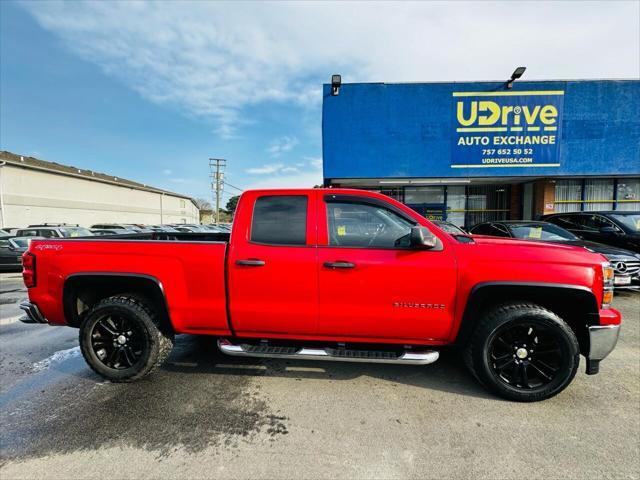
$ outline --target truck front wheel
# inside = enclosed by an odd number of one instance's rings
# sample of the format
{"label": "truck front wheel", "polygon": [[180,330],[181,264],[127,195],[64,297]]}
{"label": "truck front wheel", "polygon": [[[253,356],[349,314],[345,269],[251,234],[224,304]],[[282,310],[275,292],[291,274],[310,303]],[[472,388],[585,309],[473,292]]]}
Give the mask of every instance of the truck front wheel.
{"label": "truck front wheel", "polygon": [[87,363],[96,373],[113,382],[131,382],[148,374],[161,364],[168,356],[173,346],[173,335],[161,331],[155,312],[144,300],[134,296],[122,295],[104,298],[90,309],[80,327],[79,340],[82,353]]}
{"label": "truck front wheel", "polygon": [[496,394],[510,400],[527,402],[543,400],[556,395],[569,385],[576,373],[579,363],[579,346],[575,334],[567,324],[556,314],[538,305],[525,303],[511,303],[499,306],[486,313],[475,330],[466,348],[465,361],[470,370],[478,380]]}

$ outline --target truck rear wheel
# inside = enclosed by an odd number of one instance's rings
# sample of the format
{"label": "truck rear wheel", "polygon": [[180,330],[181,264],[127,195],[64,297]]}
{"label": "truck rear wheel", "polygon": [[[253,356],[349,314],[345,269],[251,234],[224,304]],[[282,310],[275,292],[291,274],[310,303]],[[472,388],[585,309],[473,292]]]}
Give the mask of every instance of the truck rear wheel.
{"label": "truck rear wheel", "polygon": [[470,370],[481,383],[498,395],[506,399],[525,402],[544,400],[557,394],[569,385],[575,376],[579,363],[579,346],[575,334],[567,324],[556,314],[538,305],[525,303],[511,303],[502,305],[486,313],[475,330],[466,348],[465,361]]}
{"label": "truck rear wheel", "polygon": [[162,331],[154,311],[144,300],[134,296],[121,295],[104,298],[90,309],[80,327],[79,340],[82,353],[87,363],[96,373],[113,382],[131,382],[149,374],[167,358],[173,346],[173,336]]}

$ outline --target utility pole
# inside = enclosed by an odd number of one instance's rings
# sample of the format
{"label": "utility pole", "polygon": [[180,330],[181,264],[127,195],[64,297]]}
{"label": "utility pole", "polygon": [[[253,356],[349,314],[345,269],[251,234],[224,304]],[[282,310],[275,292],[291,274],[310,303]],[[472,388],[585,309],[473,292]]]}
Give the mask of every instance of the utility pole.
{"label": "utility pole", "polygon": [[219,224],[219,218],[220,200],[224,187],[224,170],[226,166],[226,159],[209,158],[210,174],[212,181],[211,186],[214,194],[215,202],[215,223]]}

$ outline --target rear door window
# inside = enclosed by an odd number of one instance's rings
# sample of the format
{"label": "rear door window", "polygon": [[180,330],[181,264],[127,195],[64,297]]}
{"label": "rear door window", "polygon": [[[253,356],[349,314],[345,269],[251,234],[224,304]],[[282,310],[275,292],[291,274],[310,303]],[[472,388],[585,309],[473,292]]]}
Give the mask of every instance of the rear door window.
{"label": "rear door window", "polygon": [[276,245],[306,245],[308,198],[302,195],[277,195],[275,196],[262,196],[257,199],[254,206],[251,230],[251,241],[256,243]]}

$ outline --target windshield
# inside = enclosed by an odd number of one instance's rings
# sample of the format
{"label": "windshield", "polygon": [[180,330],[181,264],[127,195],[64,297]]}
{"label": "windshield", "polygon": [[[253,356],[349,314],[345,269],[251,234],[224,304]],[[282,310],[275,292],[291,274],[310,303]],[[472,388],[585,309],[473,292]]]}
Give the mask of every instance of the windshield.
{"label": "windshield", "polygon": [[578,240],[579,238],[565,229],[549,223],[533,223],[529,224],[507,224],[507,225],[513,237],[523,239],[557,241],[569,241]]}
{"label": "windshield", "polygon": [[79,237],[86,236],[92,236],[93,234],[91,231],[85,228],[77,227],[72,228],[67,227],[63,228],[60,228],[60,232],[62,233],[64,237],[69,238]]}
{"label": "windshield", "polygon": [[611,214],[610,216],[615,220],[621,224],[626,228],[633,232],[640,232],[640,214],[633,213],[635,214]]}

